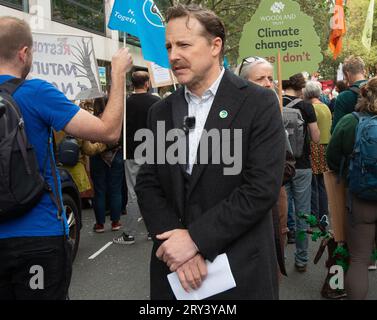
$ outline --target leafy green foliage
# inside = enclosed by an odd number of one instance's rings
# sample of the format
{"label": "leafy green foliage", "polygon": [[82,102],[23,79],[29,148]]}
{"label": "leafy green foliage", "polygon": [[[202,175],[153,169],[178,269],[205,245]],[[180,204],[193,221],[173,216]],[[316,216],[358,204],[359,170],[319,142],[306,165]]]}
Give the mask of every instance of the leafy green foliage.
{"label": "leafy green foliage", "polygon": [[342,267],[345,272],[348,270],[349,266],[349,258],[350,256],[348,251],[347,248],[341,245],[338,245],[333,254],[333,258],[335,258],[336,262],[336,264]]}
{"label": "leafy green foliage", "polygon": [[322,235],[322,232],[320,231],[314,231],[312,235],[312,241],[316,242]]}

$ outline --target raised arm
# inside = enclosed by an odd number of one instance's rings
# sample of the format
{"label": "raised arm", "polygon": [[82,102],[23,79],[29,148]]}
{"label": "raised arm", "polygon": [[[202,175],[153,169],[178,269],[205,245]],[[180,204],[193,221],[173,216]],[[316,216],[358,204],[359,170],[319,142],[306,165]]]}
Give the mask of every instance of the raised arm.
{"label": "raised arm", "polygon": [[114,143],[118,141],[121,131],[124,108],[124,88],[126,71],[129,71],[132,66],[132,58],[127,48],[122,48],[112,57],[112,70],[111,74],[112,84],[109,100],[101,119],[94,116],[88,112],[81,109],[64,128],[65,132],[73,136],[88,140],[109,143]]}

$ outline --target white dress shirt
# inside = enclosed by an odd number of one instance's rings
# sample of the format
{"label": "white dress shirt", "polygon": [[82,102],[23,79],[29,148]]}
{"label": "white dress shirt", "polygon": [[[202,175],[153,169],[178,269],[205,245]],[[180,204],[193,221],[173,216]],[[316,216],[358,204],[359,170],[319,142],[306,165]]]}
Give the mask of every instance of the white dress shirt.
{"label": "white dress shirt", "polygon": [[194,94],[185,86],[185,98],[188,104],[188,117],[195,117],[195,128],[190,130],[188,135],[189,139],[189,151],[188,163],[187,167],[186,172],[191,175],[192,170],[193,166],[196,162],[197,151],[203,130],[210,110],[218,89],[220,83],[224,74],[225,69],[223,68],[219,76],[213,84],[203,93],[202,97],[199,97]]}

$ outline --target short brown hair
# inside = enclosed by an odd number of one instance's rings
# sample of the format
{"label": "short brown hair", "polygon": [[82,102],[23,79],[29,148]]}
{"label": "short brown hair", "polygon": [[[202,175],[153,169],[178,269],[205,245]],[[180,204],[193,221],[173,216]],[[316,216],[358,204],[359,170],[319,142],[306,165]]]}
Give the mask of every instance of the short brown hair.
{"label": "short brown hair", "polygon": [[205,29],[205,33],[204,35],[209,41],[217,37],[221,38],[222,44],[221,57],[225,56],[224,55],[225,41],[226,40],[225,27],[223,23],[219,17],[212,11],[208,9],[202,7],[196,4],[192,4],[186,5],[178,4],[178,5],[168,8],[166,16],[166,22],[176,18],[187,17],[187,25],[191,16],[198,20]]}
{"label": "short brown hair", "polygon": [[134,88],[139,89],[143,88],[146,82],[148,82],[150,78],[148,72],[144,71],[135,71],[137,72],[133,72],[131,76],[131,81],[134,87]]}
{"label": "short brown hair", "polygon": [[343,73],[345,73],[347,72],[353,75],[360,74],[362,73],[363,75],[365,72],[365,64],[361,57],[355,56],[351,56],[347,58],[346,58],[343,64],[342,71],[343,69]]}
{"label": "short brown hair", "polygon": [[338,90],[339,94],[340,93],[344,91],[347,90],[348,87],[345,81],[344,80],[340,80],[336,82],[335,86]]}
{"label": "short brown hair", "polygon": [[283,90],[290,88],[294,90],[298,91],[304,88],[305,88],[306,82],[305,78],[302,73],[298,73],[298,74],[293,75],[288,79],[290,80],[283,80],[282,83]]}
{"label": "short brown hair", "polygon": [[8,62],[13,60],[16,56],[18,51],[24,47],[32,48],[33,42],[32,35],[30,27],[26,21],[13,17],[5,16],[0,18],[0,60]]}
{"label": "short brown hair", "polygon": [[356,106],[356,110],[360,112],[366,112],[370,113],[377,114],[377,77],[374,77],[369,80],[365,85],[361,87],[361,98],[357,104]]}

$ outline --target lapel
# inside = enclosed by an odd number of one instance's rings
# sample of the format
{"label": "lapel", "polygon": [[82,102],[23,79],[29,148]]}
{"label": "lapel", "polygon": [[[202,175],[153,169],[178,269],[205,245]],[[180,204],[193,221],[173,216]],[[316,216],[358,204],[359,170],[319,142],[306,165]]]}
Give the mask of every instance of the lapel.
{"label": "lapel", "polygon": [[171,103],[173,122],[175,128],[179,128],[181,129],[183,125],[183,121],[184,117],[188,114],[188,105],[185,98],[184,97],[184,91],[183,87],[182,87],[177,90],[177,91],[172,98]]}
{"label": "lapel", "polygon": [[[235,76],[231,72],[226,70],[218,88],[216,95],[207,118],[204,128],[207,132],[212,129],[218,129],[220,130],[229,128],[242,105],[242,101],[246,98],[245,92],[240,89],[248,85],[246,82]],[[192,172],[190,184],[188,192],[186,196],[188,198],[196,185],[204,169],[206,168],[207,164],[194,164]],[[208,145],[208,163],[211,163],[212,152],[209,152],[212,148],[209,142]],[[220,111],[226,111],[228,115],[224,118],[220,117]],[[200,151],[200,143],[197,150]],[[197,154],[197,160],[199,155]]]}
{"label": "lapel", "polygon": [[[174,128],[182,129],[183,125],[183,121],[184,117],[188,114],[188,106],[186,101],[184,97],[184,89],[181,87],[175,94],[171,96],[170,105],[173,124]],[[176,202],[179,208],[180,214],[183,218],[184,213],[185,193],[184,179],[183,172],[185,172],[185,165],[175,164],[176,165],[169,166],[172,174],[172,179],[174,187],[176,198]]]}
{"label": "lapel", "polygon": [[[188,105],[186,100],[184,97],[184,91],[183,87],[181,87],[174,96],[172,100],[171,106],[172,110],[172,115],[174,128],[181,129],[183,128],[183,121],[184,117],[188,115]],[[185,165],[181,164],[179,166],[184,173],[186,169]]]}

